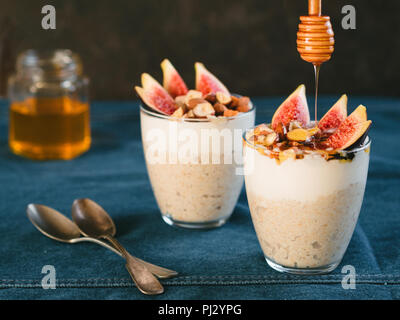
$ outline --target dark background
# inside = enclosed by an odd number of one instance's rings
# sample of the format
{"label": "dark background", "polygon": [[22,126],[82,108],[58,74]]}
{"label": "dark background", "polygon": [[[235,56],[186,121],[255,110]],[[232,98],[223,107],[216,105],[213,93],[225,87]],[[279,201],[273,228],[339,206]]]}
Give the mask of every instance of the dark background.
{"label": "dark background", "polygon": [[[192,88],[194,83],[194,61],[201,61],[226,84],[230,91],[253,96],[287,95],[301,83],[308,85],[308,94],[313,92],[313,67],[299,58],[296,48],[296,34],[300,16],[307,13],[308,0],[229,0],[130,0],[61,0],[57,1],[21,0],[0,0],[0,22],[7,17],[15,27],[9,34],[14,52],[29,48],[69,48],[80,54],[84,63],[85,72],[91,79],[91,96],[96,99],[135,99],[131,86],[139,83],[141,72],[149,72],[161,81],[161,71],[158,64],[167,56]],[[323,0],[323,13],[331,17],[336,39],[335,53],[330,61],[321,67],[320,94],[378,95],[399,96],[400,77],[399,68],[400,39],[399,28],[400,1],[392,0],[381,1],[351,0]],[[57,30],[43,30],[41,26],[41,7],[46,4],[55,5],[57,12]],[[343,30],[341,26],[341,8],[347,4],[355,5],[357,12],[357,30]]]}

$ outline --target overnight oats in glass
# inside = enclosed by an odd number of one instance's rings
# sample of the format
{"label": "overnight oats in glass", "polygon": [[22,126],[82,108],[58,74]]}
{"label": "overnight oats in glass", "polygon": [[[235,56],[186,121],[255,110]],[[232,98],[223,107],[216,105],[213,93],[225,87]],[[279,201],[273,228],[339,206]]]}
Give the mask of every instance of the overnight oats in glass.
{"label": "overnight oats in glass", "polygon": [[169,61],[165,59],[161,65],[164,73],[164,86],[162,86],[148,74],[142,74],[142,87],[135,88],[143,102],[140,109],[142,139],[147,169],[154,194],[164,221],[170,225],[198,229],[222,226],[231,216],[243,186],[242,149],[243,145],[242,138],[244,132],[254,126],[255,110],[248,97],[232,96],[224,85],[201,64],[196,62],[196,90],[188,90],[182,79]]}
{"label": "overnight oats in glass", "polygon": [[253,223],[258,239],[267,262],[274,270],[298,274],[318,274],[330,272],[338,266],[347,248],[355,228],[363,199],[369,164],[370,141],[367,132],[371,124],[367,117],[365,106],[359,106],[351,115],[347,116],[347,97],[343,96],[328,112],[317,125],[310,121],[304,86],[300,86],[281,106],[274,115],[271,124],[262,124],[244,134],[244,163],[246,190]]}

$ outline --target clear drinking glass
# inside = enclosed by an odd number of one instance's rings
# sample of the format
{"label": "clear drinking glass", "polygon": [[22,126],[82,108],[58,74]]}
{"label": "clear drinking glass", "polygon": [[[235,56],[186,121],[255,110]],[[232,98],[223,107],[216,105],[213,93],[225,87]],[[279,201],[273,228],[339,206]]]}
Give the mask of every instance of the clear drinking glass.
{"label": "clear drinking glass", "polygon": [[302,159],[289,159],[279,163],[273,157],[269,157],[271,152],[265,148],[253,145],[244,134],[244,163],[246,191],[252,218],[256,233],[267,263],[276,271],[298,274],[320,274],[330,272],[338,266],[347,248],[355,228],[362,204],[367,177],[371,142],[368,138],[362,147],[349,151],[343,151],[339,153],[340,159],[327,160],[317,152],[307,155]]}
{"label": "clear drinking glass", "polygon": [[174,118],[156,113],[142,105],[140,110],[142,138],[147,168],[153,191],[164,221],[168,224],[189,228],[209,228],[221,226],[228,220],[233,211],[243,185],[242,162],[242,136],[244,131],[254,125],[255,115],[255,108],[231,118],[197,119]]}

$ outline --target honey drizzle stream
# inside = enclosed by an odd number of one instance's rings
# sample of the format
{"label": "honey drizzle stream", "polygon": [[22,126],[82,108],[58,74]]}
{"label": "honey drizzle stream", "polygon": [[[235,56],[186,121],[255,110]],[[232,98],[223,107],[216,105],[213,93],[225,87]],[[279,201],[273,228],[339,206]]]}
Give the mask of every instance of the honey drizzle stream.
{"label": "honey drizzle stream", "polygon": [[318,89],[319,79],[319,75],[321,64],[313,64],[314,66],[315,84],[315,126],[318,126],[318,114],[317,110],[318,100],[317,101],[318,95]]}

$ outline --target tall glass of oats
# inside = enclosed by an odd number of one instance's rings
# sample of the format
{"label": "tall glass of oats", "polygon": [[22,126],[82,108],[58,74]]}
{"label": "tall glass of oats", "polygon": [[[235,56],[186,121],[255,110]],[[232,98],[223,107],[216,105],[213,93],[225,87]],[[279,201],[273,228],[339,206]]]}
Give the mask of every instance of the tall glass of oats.
{"label": "tall glass of oats", "polygon": [[243,185],[242,150],[243,143],[242,136],[245,130],[254,126],[255,114],[255,108],[232,117],[215,117],[206,119],[186,118],[175,118],[154,112],[143,105],[140,110],[142,137],[147,168],[153,191],[164,221],[171,225],[189,228],[209,228],[221,226],[228,220],[234,209]]}
{"label": "tall glass of oats", "polygon": [[267,263],[277,271],[299,274],[317,274],[330,272],[338,266],[347,248],[355,228],[362,204],[367,177],[369,162],[370,141],[368,137],[362,146],[349,151],[341,151],[328,157],[317,150],[302,155],[292,156],[290,150],[283,152],[287,155],[283,158],[281,151],[275,152],[254,144],[249,138],[253,135],[251,129],[244,137],[244,159],[246,191],[252,218],[256,233]]}

